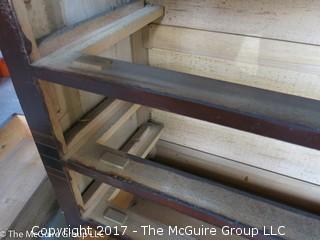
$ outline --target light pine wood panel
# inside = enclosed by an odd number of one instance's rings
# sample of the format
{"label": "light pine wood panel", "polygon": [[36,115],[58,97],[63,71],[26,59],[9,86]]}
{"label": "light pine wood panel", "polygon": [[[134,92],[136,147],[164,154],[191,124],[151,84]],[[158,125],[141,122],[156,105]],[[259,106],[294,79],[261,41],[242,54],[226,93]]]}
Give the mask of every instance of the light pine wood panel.
{"label": "light pine wood panel", "polygon": [[163,123],[165,127],[160,139],[188,147],[227,158],[254,166],[271,171],[302,180],[320,185],[320,178],[319,174],[320,170],[320,151],[315,150],[257,135],[195,119],[154,109],[152,111],[152,119],[159,122]]}
{"label": "light pine wood panel", "polygon": [[53,97],[55,102],[58,107],[57,114],[58,119],[64,132],[67,129],[74,123],[83,115],[83,111],[81,106],[80,95],[78,90],[73,88],[57,84],[52,84],[50,83],[55,93]]}
{"label": "light pine wood panel", "polygon": [[130,0],[95,0],[94,2],[91,0],[77,0],[76,2],[67,0],[60,0],[61,9],[63,16],[64,23],[68,26],[73,25],[80,22],[106,12],[109,12],[122,5],[130,2]]}
{"label": "light pine wood panel", "polygon": [[[109,58],[131,62],[132,60],[131,47],[130,38],[126,38],[113,46],[106,51],[103,52],[98,55],[101,56]],[[82,108],[82,112],[85,113],[92,109],[95,106],[101,101],[103,100],[104,96],[96,94],[81,90],[77,90],[79,91],[81,108]]]}
{"label": "light pine wood panel", "polygon": [[228,60],[223,59],[172,51],[153,48],[154,49],[149,49],[149,61],[150,65],[161,68],[179,71],[192,74],[216,79],[265,89],[304,97],[320,100],[320,76],[316,74],[303,73],[292,70],[281,69],[274,67],[260,65]]}
{"label": "light pine wood panel", "polygon": [[148,64],[148,49],[144,47],[143,38],[144,33],[147,31],[148,31],[148,26],[147,26],[142,29],[138,31],[131,35],[131,40],[132,58],[133,62],[139,64]]}
{"label": "light pine wood panel", "polygon": [[29,20],[32,26],[32,30],[34,34],[36,39],[43,37],[61,28],[65,25],[63,18],[63,12],[59,1],[35,0],[31,0],[29,1],[21,1],[25,6]]}
{"label": "light pine wood panel", "polygon": [[316,74],[320,74],[320,46],[316,46],[282,41],[265,39],[254,37],[249,37],[230,34],[218,33],[192,29],[157,25],[154,24],[149,27],[149,38],[146,39],[146,45],[150,48],[157,48],[188,53],[193,54],[212,57],[238,62],[254,64],[261,66],[268,66],[308,73]]}
{"label": "light pine wood panel", "polygon": [[113,123],[110,127],[96,142],[102,144],[108,141],[119,129],[120,128],[134,115],[135,115],[137,111],[141,106],[137,104],[132,104],[119,118],[116,122]]}
{"label": "light pine wood panel", "polygon": [[240,34],[254,36],[315,44],[320,44],[320,34],[319,29],[320,17],[319,13],[320,7],[320,1],[306,0],[302,1],[296,0],[263,0],[259,1],[253,0],[205,0],[201,1],[181,0],[147,0],[147,2],[165,6],[165,15],[160,24],[180,26],[199,29]]}
{"label": "light pine wood panel", "polygon": [[197,174],[230,184],[230,183],[234,186],[243,188],[246,190],[253,191],[262,195],[307,209],[311,211],[319,212],[320,208],[320,189],[319,185],[313,184],[293,178],[288,177],[277,173],[248,165],[229,159],[210,154],[190,148],[164,141],[159,141],[156,146],[156,153],[155,160],[160,162],[192,171]]}

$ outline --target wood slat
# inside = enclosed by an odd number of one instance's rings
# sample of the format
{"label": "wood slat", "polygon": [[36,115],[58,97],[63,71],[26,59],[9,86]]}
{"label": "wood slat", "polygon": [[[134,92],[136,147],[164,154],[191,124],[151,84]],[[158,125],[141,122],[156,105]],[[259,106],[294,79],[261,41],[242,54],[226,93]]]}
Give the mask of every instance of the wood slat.
{"label": "wood slat", "polygon": [[82,52],[89,54],[97,54],[105,50],[139,30],[143,28],[143,27],[159,18],[163,15],[163,8],[156,6],[148,6],[147,6],[119,20],[114,22],[111,26],[104,31],[103,29],[97,30],[100,32],[96,32],[94,38],[91,38],[92,42],[89,41],[88,46],[87,44],[83,45]]}
{"label": "wood slat", "polygon": [[128,37],[133,33],[137,31],[158,18],[162,16],[163,12],[163,8],[156,6],[147,6],[141,9],[140,9],[129,15],[111,22],[111,23],[99,28],[94,31],[81,36],[74,41],[67,45],[54,52],[41,60],[45,61],[54,58],[58,58],[62,55],[68,56],[69,55],[73,55],[76,53],[81,51],[88,54],[96,55],[106,50],[115,44],[124,39]]}
{"label": "wood slat", "polygon": [[118,8],[111,12],[105,15],[94,18],[84,22],[71,28],[65,29],[49,36],[43,39],[39,44],[39,50],[42,56],[46,56],[62,47],[63,47],[96,30],[100,28],[110,24],[144,7],[144,4],[142,0],[137,0]]}

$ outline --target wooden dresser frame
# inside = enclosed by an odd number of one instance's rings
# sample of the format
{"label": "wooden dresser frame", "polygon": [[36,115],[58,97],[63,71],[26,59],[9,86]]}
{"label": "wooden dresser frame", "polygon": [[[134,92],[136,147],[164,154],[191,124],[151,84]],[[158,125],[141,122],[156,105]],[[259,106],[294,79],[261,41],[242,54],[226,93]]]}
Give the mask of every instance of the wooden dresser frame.
{"label": "wooden dresser frame", "polygon": [[[116,43],[125,36],[132,34],[162,15],[162,8],[157,6],[149,6],[124,18],[115,21],[112,30],[103,27],[90,34],[81,37],[70,44],[34,62],[30,59],[33,49],[33,43],[22,30],[10,0],[2,0],[0,4],[0,27],[1,35],[6,37],[1,39],[1,48],[10,69],[15,88],[43,162],[55,190],[60,205],[69,224],[75,226],[89,223],[82,219],[78,204],[74,196],[67,169],[72,169],[144,198],[148,199],[209,223],[218,226],[228,225],[238,227],[245,227],[245,225],[221,215],[209,209],[199,207],[167,194],[158,189],[153,189],[140,183],[128,179],[120,173],[105,171],[84,165],[72,159],[72,154],[68,154],[68,142],[54,128],[54,122],[46,105],[45,98],[40,90],[38,79],[56,83],[147,106],[184,115],[233,128],[320,150],[320,105],[318,101],[260,89],[162,69],[93,56],[97,49],[105,48]],[[211,182],[193,175],[115,150],[105,148],[112,157],[142,164],[146,169],[157,168],[190,180],[212,184]],[[265,199],[242,193],[263,203]],[[261,234],[253,239],[270,239]],[[309,118],[297,118],[296,112]]]}

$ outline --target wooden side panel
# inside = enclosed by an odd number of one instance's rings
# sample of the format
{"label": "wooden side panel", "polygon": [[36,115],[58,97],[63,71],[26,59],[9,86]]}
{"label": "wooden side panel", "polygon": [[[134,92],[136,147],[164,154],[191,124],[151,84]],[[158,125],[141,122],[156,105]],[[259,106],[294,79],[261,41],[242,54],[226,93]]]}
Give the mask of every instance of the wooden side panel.
{"label": "wooden side panel", "polygon": [[149,63],[148,54],[148,50],[144,45],[143,36],[147,33],[148,29],[148,26],[131,35],[131,40],[132,58],[134,63],[140,64],[144,64],[148,65]]}
{"label": "wooden side panel", "polygon": [[[132,60],[131,51],[130,38],[126,38],[106,51],[99,54],[100,56],[131,62]],[[82,111],[82,113],[86,113],[99,103],[104,97],[104,96],[96,94],[81,90],[78,90],[80,98],[80,102]]]}
{"label": "wooden side panel", "polygon": [[[320,100],[319,91],[320,87],[319,74],[320,67],[319,63],[320,51],[319,46],[246,36],[248,34],[242,29],[242,35],[228,34],[181,27],[158,25],[154,24],[149,27],[149,31],[145,38],[145,44],[149,49],[149,64],[153,66],[202,76],[289,94]],[[320,152],[292,144],[268,138],[190,118],[152,109],[152,119],[161,122],[165,125],[164,132],[160,139],[212,154],[217,155],[276,173],[319,185],[320,181],[319,173],[320,165],[316,159],[320,159]],[[188,1],[176,1],[176,6],[187,11],[195,22],[201,21],[202,17],[195,17],[192,13],[195,9],[188,8],[196,2]],[[194,27],[187,19],[183,26],[179,24],[180,16],[186,13],[176,11],[177,18],[169,19],[167,14],[161,23],[181,26]],[[240,28],[246,23],[234,21],[234,25],[223,23],[226,28],[236,25]],[[218,1],[203,1],[198,5],[211,4]],[[218,21],[209,21],[210,17],[205,21],[214,26]],[[268,25],[268,20],[262,17],[260,21]],[[166,13],[171,14],[174,10],[166,8]],[[274,27],[272,34],[276,33],[278,25]],[[198,25],[197,28],[212,30]],[[170,4],[174,5],[173,1],[163,1]],[[219,18],[212,14],[211,18]],[[200,11],[210,11],[204,8]],[[238,3],[244,1],[233,1]],[[255,4],[262,4],[260,1]],[[220,20],[224,18],[219,16]]]}
{"label": "wooden side panel", "polygon": [[284,42],[284,41],[271,40],[228,34],[210,32],[206,31],[175,27],[156,25],[149,26],[149,36],[144,43],[149,49],[149,60],[151,65],[162,68],[175,70],[193,74],[270,90],[316,99],[320,99],[320,81],[319,77],[320,67],[320,47],[311,45]]}
{"label": "wooden side panel", "polygon": [[34,33],[36,39],[43,37],[61,28],[65,25],[63,18],[61,6],[60,1],[36,0],[31,0],[29,1],[21,1],[25,6],[27,10],[27,14],[30,22],[32,26],[32,30]]}
{"label": "wooden side panel", "polygon": [[318,30],[320,21],[320,17],[318,13],[320,9],[320,1],[306,0],[302,1],[296,0],[285,0],[281,1],[273,0],[264,0],[260,1],[252,0],[206,0],[202,1],[180,0],[147,0],[148,3],[159,4],[165,6],[165,15],[160,24],[188,27],[189,28],[202,29],[212,31],[232,33],[253,36],[314,44],[320,44],[320,33]]}
{"label": "wooden side panel", "polygon": [[70,127],[73,123],[83,115],[83,111],[81,107],[81,105],[79,91],[75,89],[61,85],[57,84],[52,84],[53,91],[55,92],[54,101],[56,102],[57,106],[57,114],[59,122],[61,125],[63,131],[64,131]]}
{"label": "wooden side panel", "polygon": [[165,127],[160,139],[212,154],[220,156],[264,169],[284,175],[303,180],[304,181],[320,185],[320,178],[319,174],[320,170],[320,151],[315,150],[284,142],[241,131],[195,119],[153,109],[152,112],[152,119],[159,122],[163,123]]}
{"label": "wooden side panel", "polygon": [[78,23],[82,21],[93,17],[100,14],[111,11],[120,5],[130,2],[129,0],[96,0],[93,2],[90,0],[77,0],[76,5],[74,1],[65,0],[61,0],[60,3],[63,15],[64,22],[68,26]]}
{"label": "wooden side panel", "polygon": [[[159,22],[163,25],[152,25],[149,29],[149,38],[146,43],[149,48],[149,63],[153,66],[209,77],[270,90],[282,92],[315,99],[319,99],[319,59],[319,47],[312,45],[292,43],[297,42],[312,44],[319,44],[319,32],[316,27],[320,20],[317,13],[320,5],[313,1],[305,1],[301,2],[293,1],[223,1],[217,0],[197,1],[150,0],[146,2],[165,5],[165,17]],[[295,172],[294,176],[303,178],[311,172],[309,180],[320,183],[315,171],[311,170],[319,156],[318,152],[296,146],[219,126],[180,116],[176,116],[163,112],[153,111],[153,118],[164,122],[166,127],[163,137],[167,140],[212,153],[253,164],[271,169],[287,169],[286,173]],[[290,168],[290,161],[295,166],[295,170]]]}
{"label": "wooden side panel", "polygon": [[275,67],[271,67],[232,61],[216,58],[185,53],[178,52],[159,49],[149,49],[149,59],[150,65],[165,69],[180,71],[205,77],[213,78],[229,82],[280,92],[313,99],[318,100],[320,99],[320,77],[316,74],[300,73],[296,71],[281,69]]}
{"label": "wooden side panel", "polygon": [[176,27],[157,25],[154,24],[149,27],[149,37],[146,45],[150,47],[182,52],[198,55],[219,58],[227,60],[255,64],[264,66],[275,67],[282,69],[294,70],[298,72],[304,72],[308,73],[319,74],[320,70],[320,46],[311,45],[252,37],[221,33],[211,32],[200,30]]}

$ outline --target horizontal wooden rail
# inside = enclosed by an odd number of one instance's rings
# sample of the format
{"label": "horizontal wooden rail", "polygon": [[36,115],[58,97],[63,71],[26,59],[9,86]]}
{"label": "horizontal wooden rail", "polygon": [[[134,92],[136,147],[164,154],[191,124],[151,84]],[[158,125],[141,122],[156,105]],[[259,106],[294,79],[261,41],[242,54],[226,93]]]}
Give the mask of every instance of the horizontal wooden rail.
{"label": "horizontal wooden rail", "polygon": [[119,20],[114,22],[107,30],[102,29],[95,33],[94,32],[95,37],[88,41],[88,43],[95,42],[85,48],[81,51],[88,54],[98,54],[100,53],[134,33],[141,29],[148,24],[160,18],[163,14],[163,8],[159,6],[151,6],[147,5],[147,6]]}
{"label": "horizontal wooden rail", "polygon": [[81,38],[103,27],[107,27],[114,22],[123,18],[144,7],[144,3],[143,0],[135,0],[118,8],[113,11],[109,12],[105,15],[99,16],[95,18],[82,22],[72,27],[65,28],[56,32],[41,40],[38,46],[41,56],[46,56],[52,53],[60,48],[64,47]]}
{"label": "horizontal wooden rail", "polygon": [[[93,176],[97,179],[142,197],[159,203],[196,218],[219,227],[226,226],[239,227],[243,228],[249,226],[263,229],[263,226],[269,226],[277,227],[281,225],[286,226],[286,238],[302,238],[307,233],[309,237],[320,235],[320,229],[314,226],[320,225],[320,219],[314,215],[307,214],[295,209],[286,207],[248,194],[207,180],[188,173],[118,151],[97,145],[84,148],[73,156],[70,161],[67,162],[67,166],[77,171]],[[126,161],[126,165],[121,168],[108,163],[109,161],[121,163]],[[249,239],[269,239],[271,238],[260,234]],[[307,232],[301,232],[299,228],[302,225],[309,227],[303,230]],[[102,154],[106,157],[101,158]]]}
{"label": "horizontal wooden rail", "polygon": [[[60,58],[46,59],[33,64],[32,71],[35,76],[54,82],[124,100],[196,118],[234,128],[320,150],[320,105],[318,101],[256,88],[173,71],[155,68],[143,65],[133,64],[115,60],[105,59],[109,63],[108,67],[97,71],[72,67],[72,63],[81,57],[80,53],[72,56],[60,56]],[[103,58],[99,58],[100,65]]]}
{"label": "horizontal wooden rail", "polygon": [[43,62],[46,59],[53,59],[58,58],[62,55],[66,56],[71,55],[78,52],[82,52],[86,54],[90,54],[97,55],[101,53],[109,48],[115,44],[128,37],[135,32],[141,29],[148,24],[160,18],[163,14],[163,8],[159,6],[152,6],[148,5],[128,15],[118,19],[108,24],[96,29],[96,30],[80,36],[76,39],[63,47],[53,52],[47,56],[43,58]]}

